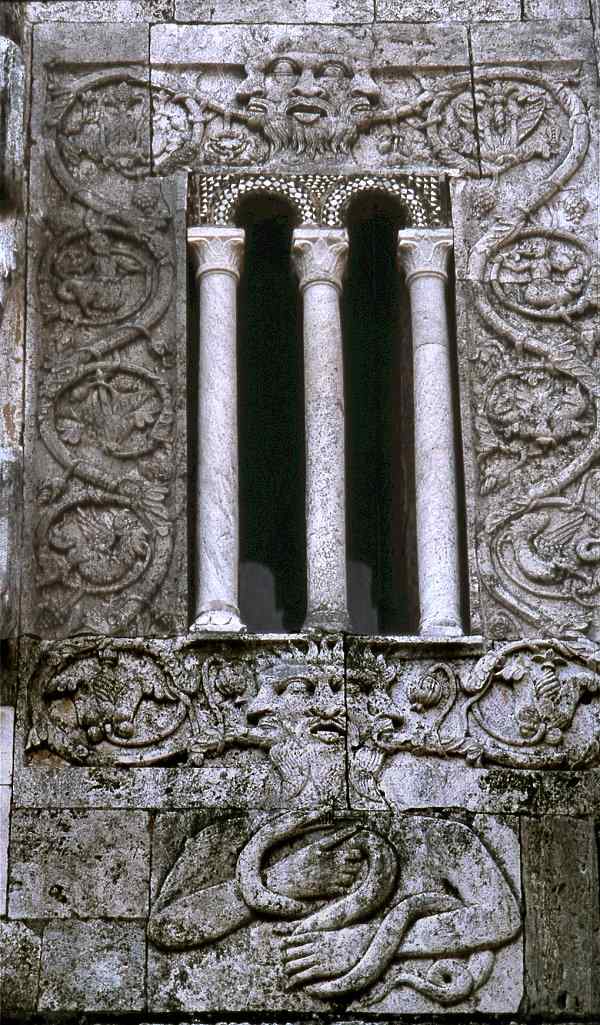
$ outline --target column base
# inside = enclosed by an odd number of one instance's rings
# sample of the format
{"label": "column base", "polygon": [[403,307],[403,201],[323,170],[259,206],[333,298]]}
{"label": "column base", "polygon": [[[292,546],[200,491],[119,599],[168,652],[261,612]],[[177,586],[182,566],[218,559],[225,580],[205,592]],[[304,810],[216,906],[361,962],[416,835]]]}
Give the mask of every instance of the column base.
{"label": "column base", "polygon": [[316,610],[308,614],[302,628],[302,632],[316,632],[320,633],[329,632],[338,632],[349,631],[351,628],[350,618],[346,610]]}
{"label": "column base", "polygon": [[218,607],[201,610],[190,627],[188,632],[195,633],[215,634],[224,633],[240,633],[245,632],[247,628],[240,618],[239,610],[233,606],[223,605]]}
{"label": "column base", "polygon": [[434,637],[438,638],[463,636],[464,631],[462,625],[459,620],[441,619],[426,620],[421,622],[419,628],[419,636],[424,637]]}

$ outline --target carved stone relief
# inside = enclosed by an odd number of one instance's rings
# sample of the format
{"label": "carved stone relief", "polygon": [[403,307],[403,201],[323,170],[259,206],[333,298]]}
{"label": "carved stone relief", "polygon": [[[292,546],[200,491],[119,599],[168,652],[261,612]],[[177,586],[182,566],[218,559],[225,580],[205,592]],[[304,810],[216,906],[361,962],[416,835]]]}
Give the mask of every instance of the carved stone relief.
{"label": "carved stone relief", "polygon": [[30,431],[31,472],[28,535],[33,552],[28,630],[42,636],[66,636],[80,632],[159,635],[186,628],[184,519],[185,497],[185,342],[177,309],[185,241],[180,187],[171,182],[142,180],[149,172],[149,95],[147,82],[123,69],[81,74],[53,69],[48,70],[45,157],[50,174],[42,174],[47,206],[34,234],[36,257],[31,270],[32,318],[37,327],[37,432]]}
{"label": "carved stone relief", "polygon": [[[508,156],[502,167],[510,172],[494,193],[478,187],[464,192],[483,233],[471,245],[464,293],[478,314],[469,320],[470,341],[463,348],[470,365],[471,403],[479,481],[475,530],[486,633],[500,637],[543,634],[572,638],[586,634],[593,642],[598,636],[597,568],[600,563],[596,494],[600,428],[597,354],[598,324],[596,233],[589,214],[587,156],[593,166],[598,142],[592,134],[583,82],[525,70],[502,73],[492,89],[490,70],[479,71],[474,95],[483,88],[495,114],[486,116],[485,124],[504,124],[504,139],[513,138],[515,159]],[[480,141],[482,111],[478,108]]]}
{"label": "carved stone relief", "polygon": [[245,645],[243,641],[208,644],[184,638],[177,642],[113,640],[99,643],[83,639],[56,646],[43,645],[31,669],[28,691],[29,723],[26,745],[34,765],[55,757],[77,766],[131,766],[175,764],[184,760],[191,766],[233,770],[242,777],[258,774],[244,800],[261,804],[291,800],[309,804],[342,799],[345,794],[346,721],[343,649],[335,637],[321,642]]}
{"label": "carved stone relief", "polygon": [[459,758],[472,765],[502,765],[513,768],[587,768],[600,763],[600,650],[589,642],[569,643],[541,639],[519,641],[494,647],[476,661],[462,657],[437,661],[429,657],[421,660],[356,641],[349,655],[348,700],[348,745],[350,781],[358,799],[377,800],[385,799],[385,773],[396,778],[402,774],[402,752],[446,758]]}
{"label": "carved stone relief", "polygon": [[[503,863],[477,830],[455,819],[408,814],[372,817],[344,812],[332,817],[317,810],[306,813],[286,812],[276,817],[238,816],[213,820],[169,815],[159,818],[155,832],[153,901],[149,918],[151,1002],[156,1009],[203,1009],[219,992],[219,1005],[232,1009],[269,1006],[321,1011],[330,1006],[385,1012],[467,1010],[486,1005],[486,994],[506,986],[496,1008],[508,1010],[516,1006],[520,920],[518,900]],[[255,969],[228,988],[230,971],[251,949]],[[516,986],[507,985],[507,972],[514,971]]]}

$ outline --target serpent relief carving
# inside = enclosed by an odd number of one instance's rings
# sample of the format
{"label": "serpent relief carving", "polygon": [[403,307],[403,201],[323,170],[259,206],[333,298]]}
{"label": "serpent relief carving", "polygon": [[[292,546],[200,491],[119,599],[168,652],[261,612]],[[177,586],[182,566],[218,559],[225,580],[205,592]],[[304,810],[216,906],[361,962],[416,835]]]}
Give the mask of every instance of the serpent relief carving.
{"label": "serpent relief carving", "polygon": [[279,938],[273,949],[275,985],[285,986],[292,1000],[296,994],[319,1002],[342,1001],[352,1007],[377,1007],[392,993],[410,989],[428,998],[433,1007],[454,1007],[469,998],[492,977],[497,952],[517,938],[521,928],[519,908],[511,886],[502,869],[473,829],[457,821],[411,814],[393,816],[388,823],[341,812],[333,822],[318,810],[302,814],[294,811],[274,817],[261,826],[239,816],[212,822],[187,840],[163,880],[151,910],[148,933],[153,944],[170,953],[197,948],[221,949],[220,958],[226,961],[230,949],[240,949],[244,932],[253,926],[256,944],[262,932]]}

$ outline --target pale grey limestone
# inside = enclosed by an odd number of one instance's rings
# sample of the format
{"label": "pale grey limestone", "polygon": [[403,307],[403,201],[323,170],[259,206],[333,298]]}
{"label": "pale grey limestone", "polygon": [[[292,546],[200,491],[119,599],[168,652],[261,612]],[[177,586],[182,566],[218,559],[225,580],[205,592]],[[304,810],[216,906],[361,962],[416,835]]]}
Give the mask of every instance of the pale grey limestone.
{"label": "pale grey limestone", "polygon": [[452,230],[440,229],[435,231],[400,231],[398,239],[398,259],[404,271],[410,294],[414,380],[415,430],[415,474],[417,517],[417,555],[419,574],[420,631],[421,635],[450,636],[462,634],[458,539],[457,490],[455,470],[455,436],[453,420],[453,404],[445,292],[448,259],[452,246]]}
{"label": "pale grey limestone", "polygon": [[205,22],[260,23],[298,23],[312,22],[323,24],[335,23],[372,22],[374,14],[374,0],[251,0],[240,5],[239,0],[175,0],[175,18],[182,22],[200,21]]}
{"label": "pale grey limestone", "polygon": [[292,252],[303,303],[304,381],[306,474],[306,534],[307,606],[305,629],[338,630],[348,626],[346,560],[344,383],[340,302],[343,275],[348,253],[347,231],[303,228],[294,230]]}
{"label": "pale grey limestone", "polygon": [[150,839],[147,814],[141,812],[69,810],[24,810],[16,808],[12,815],[11,834],[9,894],[9,917],[14,918],[141,918],[147,911]]}
{"label": "pale grey limestone", "polygon": [[548,20],[560,18],[590,19],[590,5],[589,0],[524,0],[524,20],[543,19]]}
{"label": "pale grey limestone", "polygon": [[376,17],[378,21],[418,22],[463,22],[470,23],[492,21],[520,21],[521,11],[520,0],[485,0],[479,3],[474,0],[414,0],[376,0]]}
{"label": "pale grey limestone", "polygon": [[197,399],[198,416],[197,431],[198,442],[196,547],[196,588],[193,630],[200,632],[235,632],[243,629],[238,604],[239,548],[239,485],[238,462],[236,298],[244,247],[244,232],[240,229],[191,227],[188,231],[188,243],[193,256],[199,293],[198,376]]}
{"label": "pale grey limestone", "polygon": [[14,709],[9,706],[0,706],[0,786],[11,786],[13,775],[13,756],[14,734]]}
{"label": "pale grey limestone", "polygon": [[97,22],[115,23],[130,22],[154,22],[167,20],[173,16],[174,0],[26,0],[18,5],[22,8],[22,16],[27,23],[35,24],[46,22],[74,23]]}
{"label": "pale grey limestone", "polygon": [[0,1008],[4,1014],[34,1012],[37,1008],[40,963],[42,942],[42,928],[39,924],[31,925],[23,922],[0,920]]}
{"label": "pale grey limestone", "polygon": [[39,1011],[75,1011],[134,1012],[145,1008],[145,946],[144,927],[143,923],[91,920],[56,921],[47,925],[44,932],[40,977]]}
{"label": "pale grey limestone", "polygon": [[7,908],[8,862],[12,788],[8,785],[0,785],[0,916],[6,914]]}

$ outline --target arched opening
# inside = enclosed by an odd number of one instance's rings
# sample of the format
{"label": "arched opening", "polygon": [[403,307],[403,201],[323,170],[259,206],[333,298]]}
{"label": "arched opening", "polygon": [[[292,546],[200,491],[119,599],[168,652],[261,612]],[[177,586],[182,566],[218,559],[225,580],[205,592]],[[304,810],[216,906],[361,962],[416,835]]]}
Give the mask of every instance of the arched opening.
{"label": "arched opening", "polygon": [[397,232],[403,225],[401,208],[392,197],[379,193],[361,194],[350,204],[347,216],[350,246],[342,309],[345,355],[346,435],[349,612],[353,629],[361,633],[417,633],[419,621],[414,471],[414,425],[409,294],[396,263]]}
{"label": "arched opening", "polygon": [[251,631],[270,632],[293,631],[302,628],[306,603],[305,521],[304,510],[305,473],[302,346],[300,299],[290,260],[291,236],[296,220],[292,207],[280,198],[261,194],[246,197],[238,207],[236,223],[246,231],[244,267],[238,293],[239,451],[240,480],[240,608],[242,620]]}

